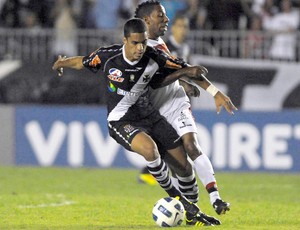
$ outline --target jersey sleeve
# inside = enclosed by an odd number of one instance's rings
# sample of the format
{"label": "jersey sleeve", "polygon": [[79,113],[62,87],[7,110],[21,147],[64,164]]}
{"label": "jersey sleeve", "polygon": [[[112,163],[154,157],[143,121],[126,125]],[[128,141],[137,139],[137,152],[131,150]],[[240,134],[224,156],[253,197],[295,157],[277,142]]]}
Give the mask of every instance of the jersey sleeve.
{"label": "jersey sleeve", "polygon": [[157,49],[148,46],[147,49],[147,54],[152,58],[158,63],[160,69],[166,68],[171,69],[179,69],[187,66],[187,63],[183,61],[183,59],[172,57],[174,56],[171,56],[162,50],[161,49]]}
{"label": "jersey sleeve", "polygon": [[105,55],[103,53],[101,48],[98,49],[89,55],[84,57],[83,60],[83,66],[91,71],[95,73],[99,71],[98,70],[102,69],[105,57]]}

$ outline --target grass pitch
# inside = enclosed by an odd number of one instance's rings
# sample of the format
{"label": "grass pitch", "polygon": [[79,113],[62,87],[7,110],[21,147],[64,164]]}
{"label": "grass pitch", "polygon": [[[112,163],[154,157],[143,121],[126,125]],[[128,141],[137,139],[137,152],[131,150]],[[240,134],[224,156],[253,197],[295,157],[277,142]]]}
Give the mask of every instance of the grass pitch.
{"label": "grass pitch", "polygon": [[[52,168],[0,167],[0,229],[100,229],[135,229],[139,230],[150,229],[159,229],[151,218],[151,211],[154,203],[159,199],[167,195],[159,186],[153,186],[138,184],[136,178],[139,170],[117,169],[88,169]],[[231,211],[222,216],[218,216],[222,222],[221,226],[213,227],[219,229],[281,229],[300,229],[300,174],[232,173],[225,173],[217,172],[216,174],[221,195],[223,199],[231,203]],[[217,216],[209,203],[209,199],[201,184],[199,184],[200,192],[200,200],[199,204],[203,212],[212,215]],[[200,227],[187,227],[183,225],[177,229],[197,229]]]}

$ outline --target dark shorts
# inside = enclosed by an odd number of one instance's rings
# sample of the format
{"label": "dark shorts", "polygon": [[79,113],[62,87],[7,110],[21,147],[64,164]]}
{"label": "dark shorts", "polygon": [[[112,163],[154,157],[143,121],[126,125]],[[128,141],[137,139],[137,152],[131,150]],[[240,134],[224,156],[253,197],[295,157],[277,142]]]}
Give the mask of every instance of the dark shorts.
{"label": "dark shorts", "polygon": [[144,132],[151,136],[153,140],[157,143],[157,145],[167,150],[176,148],[182,144],[181,140],[176,131],[166,120],[165,118],[160,115],[153,120],[153,117],[145,119],[138,121],[115,121],[109,123],[109,132],[111,137],[115,139],[118,143],[127,149],[127,150],[132,151],[131,147],[131,143],[134,137],[140,132]]}

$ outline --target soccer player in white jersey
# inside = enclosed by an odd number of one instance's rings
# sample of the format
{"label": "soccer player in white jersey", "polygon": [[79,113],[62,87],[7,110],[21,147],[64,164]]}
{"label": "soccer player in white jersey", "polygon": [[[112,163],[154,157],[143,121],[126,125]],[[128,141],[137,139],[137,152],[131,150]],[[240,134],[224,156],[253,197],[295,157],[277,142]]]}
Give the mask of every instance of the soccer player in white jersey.
{"label": "soccer player in white jersey", "polygon": [[[209,194],[211,203],[217,214],[224,214],[230,209],[230,204],[221,199],[217,186],[212,165],[208,157],[202,152],[196,136],[197,132],[196,126],[190,108],[190,102],[182,86],[180,86],[179,81],[177,81],[163,88],[153,91],[151,98],[153,104],[175,129],[183,141],[185,150],[194,163],[196,173],[205,187]],[[135,12],[135,17],[141,18],[146,22],[148,30],[148,45],[164,51],[168,54],[171,55],[161,36],[163,36],[167,30],[169,20],[167,16],[164,8],[159,1],[153,0],[149,0],[138,5]],[[214,97],[217,111],[219,114],[222,105],[231,115],[236,108],[231,101],[229,97],[225,95],[206,79],[203,81],[196,81],[197,84],[208,92]],[[182,193],[186,195],[191,201],[196,202],[198,201],[198,191],[194,174],[184,177],[177,177],[178,181],[178,186]]]}

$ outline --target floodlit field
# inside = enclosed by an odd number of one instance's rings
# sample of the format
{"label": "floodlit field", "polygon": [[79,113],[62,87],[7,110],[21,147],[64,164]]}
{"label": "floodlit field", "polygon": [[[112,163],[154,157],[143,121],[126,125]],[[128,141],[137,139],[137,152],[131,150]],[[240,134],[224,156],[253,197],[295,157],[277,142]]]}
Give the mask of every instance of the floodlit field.
{"label": "floodlit field", "polygon": [[[158,229],[151,217],[152,206],[160,198],[167,195],[160,187],[138,184],[136,178],[139,170],[117,169],[79,169],[57,168],[13,168],[1,167],[0,172],[0,229],[116,229],[135,229],[139,230],[150,229]],[[223,198],[231,202],[232,210],[227,214],[218,218],[222,221],[222,225],[214,228],[221,229],[278,229],[283,230],[300,229],[300,174],[229,173],[217,172],[218,183]],[[209,203],[208,195],[200,185],[201,198],[199,203],[203,212],[217,216]],[[196,229],[200,227],[188,227],[182,226],[178,229]]]}

